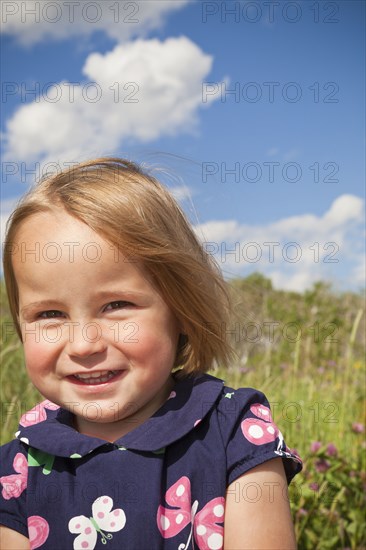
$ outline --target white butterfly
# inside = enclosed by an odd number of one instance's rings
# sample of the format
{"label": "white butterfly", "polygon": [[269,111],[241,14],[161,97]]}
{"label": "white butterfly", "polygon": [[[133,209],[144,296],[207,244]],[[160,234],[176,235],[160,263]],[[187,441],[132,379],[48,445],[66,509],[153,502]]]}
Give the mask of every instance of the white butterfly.
{"label": "white butterfly", "polygon": [[[108,496],[101,496],[95,500],[92,506],[92,517],[88,518],[83,515],[73,517],[69,522],[68,527],[70,532],[79,534],[74,541],[73,546],[74,550],[93,550],[97,542],[98,532],[101,537],[101,542],[104,544],[114,536],[109,532],[117,532],[124,528],[126,521],[125,512],[121,509],[112,510],[113,504],[113,500]],[[108,531],[107,535],[104,531]]]}

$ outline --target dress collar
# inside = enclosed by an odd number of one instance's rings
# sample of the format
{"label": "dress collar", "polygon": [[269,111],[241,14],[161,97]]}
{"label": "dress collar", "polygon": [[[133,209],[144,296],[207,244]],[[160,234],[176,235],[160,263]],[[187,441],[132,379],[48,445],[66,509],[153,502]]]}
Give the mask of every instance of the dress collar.
{"label": "dress collar", "polygon": [[52,403],[46,401],[43,409],[45,419],[25,427],[21,423],[15,437],[31,447],[47,454],[63,457],[80,458],[103,446],[113,446],[122,450],[152,451],[157,452],[181,438],[195,428],[203,418],[209,414],[222,391],[224,382],[210,375],[205,374],[177,380],[167,401],[148,420],[119,439],[114,443],[109,443],[101,439],[81,434],[73,428],[73,413],[61,408],[56,409]]}

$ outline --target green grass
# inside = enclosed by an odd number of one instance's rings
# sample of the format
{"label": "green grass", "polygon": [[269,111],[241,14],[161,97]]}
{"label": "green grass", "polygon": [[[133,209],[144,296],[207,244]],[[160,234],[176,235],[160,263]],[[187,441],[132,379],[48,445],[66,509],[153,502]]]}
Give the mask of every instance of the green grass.
{"label": "green grass", "polygon": [[[235,387],[248,386],[262,390],[270,401],[275,420],[283,433],[287,444],[298,452],[305,462],[303,471],[290,486],[290,498],[299,550],[333,550],[345,549],[360,550],[366,548],[365,495],[365,425],[364,391],[365,369],[365,316],[363,295],[354,293],[336,293],[324,283],[317,283],[311,290],[301,294],[273,290],[270,281],[258,274],[233,282],[232,287],[236,316],[230,327],[223,327],[238,355],[229,370],[217,369],[212,373],[226,380],[227,385]],[[2,443],[11,440],[17,427],[20,415],[41,399],[26,377],[21,346],[14,335],[2,285],[1,290],[3,319],[1,363]]]}

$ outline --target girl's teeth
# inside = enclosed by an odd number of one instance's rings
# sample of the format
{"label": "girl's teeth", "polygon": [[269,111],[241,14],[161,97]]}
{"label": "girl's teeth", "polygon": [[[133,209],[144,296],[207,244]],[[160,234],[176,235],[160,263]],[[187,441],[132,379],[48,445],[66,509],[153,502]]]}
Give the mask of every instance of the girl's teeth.
{"label": "girl's teeth", "polygon": [[93,373],[85,374],[74,375],[75,378],[82,381],[87,384],[96,384],[103,383],[114,377],[116,373],[115,371],[109,371],[105,373],[97,372]]}

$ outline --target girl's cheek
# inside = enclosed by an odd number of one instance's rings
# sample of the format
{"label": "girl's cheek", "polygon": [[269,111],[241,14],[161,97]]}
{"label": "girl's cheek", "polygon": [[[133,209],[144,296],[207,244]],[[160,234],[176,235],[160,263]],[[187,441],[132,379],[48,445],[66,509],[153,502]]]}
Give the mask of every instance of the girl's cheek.
{"label": "girl's cheek", "polygon": [[39,345],[44,338],[44,332],[39,322],[33,323],[22,323],[22,339],[24,348],[27,348]]}
{"label": "girl's cheek", "polygon": [[140,349],[142,342],[144,342],[144,329],[142,324],[134,321],[117,322],[109,326],[109,342],[122,350],[133,352],[138,348]]}
{"label": "girl's cheek", "polygon": [[54,323],[46,323],[36,322],[34,323],[24,324],[22,328],[22,337],[24,346],[43,346],[53,344],[57,345],[63,338],[63,334],[62,327]]}
{"label": "girl's cheek", "polygon": [[28,368],[32,368],[36,367],[41,368],[44,363],[47,363],[52,356],[54,351],[56,351],[57,344],[54,342],[52,343],[43,337],[41,336],[27,334],[25,339],[23,335],[23,346],[26,364]]}
{"label": "girl's cheek", "polygon": [[42,363],[44,359],[44,350],[42,346],[38,343],[34,343],[26,342],[24,345],[24,350],[25,360],[27,368],[34,368],[37,362],[37,356],[38,358],[38,364]]}

